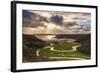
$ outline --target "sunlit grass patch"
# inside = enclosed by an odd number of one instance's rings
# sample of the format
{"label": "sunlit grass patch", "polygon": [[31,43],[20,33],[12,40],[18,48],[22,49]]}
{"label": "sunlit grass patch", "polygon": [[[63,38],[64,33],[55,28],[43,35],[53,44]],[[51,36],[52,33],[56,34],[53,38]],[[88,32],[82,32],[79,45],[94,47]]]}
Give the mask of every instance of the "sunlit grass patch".
{"label": "sunlit grass patch", "polygon": [[[64,60],[70,60],[83,59],[90,59],[90,57],[84,54],[82,54],[78,51],[77,50],[72,52],[61,52],[50,50],[50,48],[44,48],[40,49],[39,55],[42,56],[52,59],[61,60],[59,59]],[[54,49],[59,50],[67,50],[65,51],[69,50],[73,50],[72,46],[79,45],[81,45],[79,43],[71,42],[67,42],[63,43],[60,43],[52,46],[54,46]]]}
{"label": "sunlit grass patch", "polygon": [[72,50],[73,49],[72,46],[79,45],[81,44],[74,42],[64,42],[62,43],[56,44],[54,45],[54,49],[59,50]]}

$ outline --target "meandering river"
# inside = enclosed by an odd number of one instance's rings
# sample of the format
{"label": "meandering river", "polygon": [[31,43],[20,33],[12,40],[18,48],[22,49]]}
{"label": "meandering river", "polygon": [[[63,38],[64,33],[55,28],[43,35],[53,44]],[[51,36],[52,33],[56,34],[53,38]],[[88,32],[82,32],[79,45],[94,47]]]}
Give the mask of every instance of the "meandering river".
{"label": "meandering river", "polygon": [[[52,51],[59,52],[59,53],[62,52],[66,53],[65,52],[67,53],[70,52],[74,52],[78,50],[76,49],[82,45],[76,45],[71,47],[73,48],[70,50],[55,50],[53,46],[51,47],[49,46],[44,48],[44,49],[49,48],[51,52]],[[54,59],[73,59],[78,60],[76,59],[80,60],[78,59],[85,60],[83,58],[71,57],[66,57],[68,56],[64,57],[54,57],[52,56],[47,58]],[[40,54],[39,54],[41,49],[38,49],[36,52],[36,56],[40,56]]]}

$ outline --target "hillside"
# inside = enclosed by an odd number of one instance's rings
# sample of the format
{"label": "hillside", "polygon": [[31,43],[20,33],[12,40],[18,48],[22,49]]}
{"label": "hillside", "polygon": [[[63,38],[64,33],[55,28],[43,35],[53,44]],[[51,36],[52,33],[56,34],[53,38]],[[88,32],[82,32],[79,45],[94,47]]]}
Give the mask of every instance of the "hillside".
{"label": "hillside", "polygon": [[23,34],[23,62],[31,62],[40,60],[42,58],[37,57],[36,54],[36,50],[40,48],[43,48],[46,44],[47,43],[43,41],[32,35],[29,35]]}
{"label": "hillside", "polygon": [[60,39],[61,38],[71,39],[75,39],[77,41],[75,42],[81,43],[81,47],[78,49],[81,53],[86,54],[90,56],[91,54],[91,34],[66,34],[62,35],[58,35],[55,37]]}
{"label": "hillside", "polygon": [[[90,42],[91,44],[91,37],[90,39],[91,35],[89,34],[67,34],[55,35],[56,40],[51,40],[53,39],[46,41],[44,41],[40,39],[35,35],[29,35],[23,34],[23,61],[24,63],[29,62],[36,62],[47,61],[51,61],[66,60],[70,60],[72,59],[62,58],[64,57],[68,57],[73,58],[70,56],[74,56],[74,58],[79,58],[90,59],[91,53],[91,47]],[[72,50],[72,45],[74,45],[74,44],[76,45],[75,43],[81,44],[81,47],[77,48],[78,49],[74,52],[58,52],[50,50],[50,48],[46,48],[46,47],[50,47],[50,43],[53,43],[52,47],[53,45],[54,49],[59,51],[60,50],[65,50],[63,51],[68,50]],[[74,40],[76,41],[72,42],[74,41],[70,42],[66,42],[65,40],[64,41],[60,39],[75,39]],[[54,59],[54,57],[62,57],[59,59]],[[42,35],[42,37],[44,36],[48,36],[46,35]],[[52,57],[53,57],[53,59],[49,58]],[[57,39],[59,40],[61,41],[57,41]],[[39,34],[38,36],[40,36]],[[37,54],[38,52],[38,56]]]}
{"label": "hillside", "polygon": [[85,36],[78,39],[77,38],[77,42],[81,43],[82,44],[80,48],[78,49],[80,52],[88,55],[91,56],[91,35],[89,34]]}

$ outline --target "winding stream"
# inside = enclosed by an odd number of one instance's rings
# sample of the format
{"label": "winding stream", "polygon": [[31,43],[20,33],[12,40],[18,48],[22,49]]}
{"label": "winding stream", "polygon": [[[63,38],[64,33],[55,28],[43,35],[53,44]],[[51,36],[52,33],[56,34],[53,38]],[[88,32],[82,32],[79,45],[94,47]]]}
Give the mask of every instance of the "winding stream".
{"label": "winding stream", "polygon": [[[74,45],[76,46],[72,46],[72,50],[55,50],[54,47],[50,47],[49,45],[49,47],[45,47],[45,49],[48,48],[50,48],[51,51],[60,52],[74,52],[78,50],[76,49],[82,45]],[[83,58],[79,58],[71,57],[48,57],[51,59],[69,59],[80,60],[78,59],[85,60]],[[39,56],[41,56],[39,54],[40,50],[40,49],[36,51],[36,55]]]}
{"label": "winding stream", "polygon": [[54,47],[51,47],[50,49],[51,51],[62,52],[72,52],[76,51],[79,46],[80,48],[80,45],[75,45],[77,46],[72,46],[72,50],[55,50]]}

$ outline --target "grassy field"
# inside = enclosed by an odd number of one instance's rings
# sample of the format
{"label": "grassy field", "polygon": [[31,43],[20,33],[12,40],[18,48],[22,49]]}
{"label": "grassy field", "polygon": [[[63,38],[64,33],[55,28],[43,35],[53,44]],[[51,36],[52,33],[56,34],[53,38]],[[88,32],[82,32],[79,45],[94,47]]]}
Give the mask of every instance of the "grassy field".
{"label": "grassy field", "polygon": [[[74,42],[64,42],[62,43],[61,43],[53,45],[54,49],[55,50],[57,51],[54,51],[49,48],[44,48],[40,49],[39,54],[39,55],[43,57],[48,58],[59,60],[74,60],[81,59],[79,60],[83,59],[81,60],[86,59],[90,59],[89,56],[85,55],[86,54],[81,54],[78,50],[71,52],[67,52],[67,50],[70,51],[68,50],[73,50],[72,46],[79,45],[81,44]],[[59,52],[61,51],[58,52],[57,50],[62,50],[60,51],[64,50],[64,52]]]}
{"label": "grassy field", "polygon": [[26,63],[33,62],[42,62],[47,61],[45,62],[50,61],[63,61],[61,60],[65,61],[78,60],[87,60],[91,59],[91,49],[90,45],[91,47],[90,42],[91,42],[90,39],[90,35],[85,34],[83,35],[78,34],[76,35],[56,35],[56,38],[60,39],[62,38],[66,38],[67,40],[70,36],[72,40],[73,39],[75,40],[73,41],[69,39],[69,42],[68,40],[58,41],[59,40],[55,41],[56,40],[50,41],[45,41],[41,39],[40,39],[37,37],[36,36],[23,34],[23,59],[22,61],[25,63],[28,62]]}
{"label": "grassy field", "polygon": [[54,45],[54,49],[59,50],[72,50],[72,46],[79,45],[81,44],[74,42],[65,42],[61,43],[63,42],[56,44]]}

